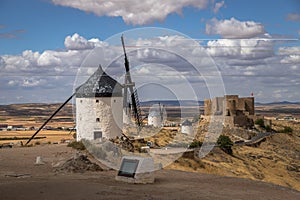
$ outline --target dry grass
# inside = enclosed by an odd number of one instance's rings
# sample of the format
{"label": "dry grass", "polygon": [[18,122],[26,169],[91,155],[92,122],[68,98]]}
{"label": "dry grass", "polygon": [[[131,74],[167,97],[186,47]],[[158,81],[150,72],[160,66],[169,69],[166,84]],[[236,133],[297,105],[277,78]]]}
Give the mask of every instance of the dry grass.
{"label": "dry grass", "polygon": [[[34,144],[38,141],[39,142],[42,144],[43,143],[51,143],[60,142],[62,139],[67,140],[72,140],[73,138],[72,133],[71,135],[69,131],[57,131],[47,130],[43,130],[36,136],[43,137],[47,137],[45,138],[36,140],[32,140],[31,143]],[[35,132],[36,131],[0,131],[0,138],[5,138],[22,137],[26,137],[30,138]],[[9,142],[16,143],[23,141],[21,142],[24,144],[28,141],[26,140],[0,140],[0,144],[7,143],[11,143]]]}
{"label": "dry grass", "polygon": [[282,121],[276,121],[275,123],[277,127],[281,128],[284,126],[291,126],[294,130],[292,134],[280,133],[267,137],[265,141],[261,142],[257,147],[241,146],[233,146],[233,157],[225,153],[218,148],[215,148],[211,153],[201,160],[202,164],[199,168],[199,162],[194,160],[193,158],[181,158],[174,163],[167,167],[170,169],[177,169],[179,170],[213,174],[258,180],[292,188],[300,191],[300,178],[299,174],[300,170],[300,140],[299,136],[300,124]]}

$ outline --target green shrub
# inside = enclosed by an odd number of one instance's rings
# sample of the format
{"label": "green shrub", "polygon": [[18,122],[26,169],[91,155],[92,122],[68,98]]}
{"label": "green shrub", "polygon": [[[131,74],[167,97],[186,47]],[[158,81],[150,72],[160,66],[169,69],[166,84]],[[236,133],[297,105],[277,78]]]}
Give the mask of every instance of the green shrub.
{"label": "green shrub", "polygon": [[233,151],[232,153],[232,149],[233,143],[229,137],[224,135],[220,135],[220,136],[217,141],[217,143],[219,146],[224,152],[229,154],[232,155]]}
{"label": "green shrub", "polygon": [[80,141],[79,142],[77,141],[73,141],[71,142],[66,146],[71,147],[78,150],[85,150],[86,149],[84,144]]}
{"label": "green shrub", "polygon": [[292,133],[293,131],[294,130],[290,127],[286,126],[284,126],[283,130],[279,132],[286,133]]}
{"label": "green shrub", "polygon": [[267,125],[266,124],[265,128],[267,132],[273,131],[272,130],[271,126]]}
{"label": "green shrub", "polygon": [[255,122],[255,124],[259,125],[261,128],[265,128],[264,120],[262,119],[257,119]]}
{"label": "green shrub", "polygon": [[189,148],[196,148],[201,147],[203,143],[199,141],[194,140],[189,146]]}

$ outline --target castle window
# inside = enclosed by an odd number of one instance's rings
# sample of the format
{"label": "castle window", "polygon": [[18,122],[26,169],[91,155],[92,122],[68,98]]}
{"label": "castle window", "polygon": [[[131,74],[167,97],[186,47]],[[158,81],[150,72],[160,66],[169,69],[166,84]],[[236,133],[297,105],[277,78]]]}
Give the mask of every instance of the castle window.
{"label": "castle window", "polygon": [[100,122],[100,118],[96,118],[96,122]]}

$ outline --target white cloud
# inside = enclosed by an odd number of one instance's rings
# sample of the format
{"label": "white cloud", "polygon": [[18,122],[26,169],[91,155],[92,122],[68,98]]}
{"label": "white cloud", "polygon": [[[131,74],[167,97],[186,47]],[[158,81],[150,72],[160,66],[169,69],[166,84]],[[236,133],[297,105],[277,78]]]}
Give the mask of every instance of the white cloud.
{"label": "white cloud", "polygon": [[285,64],[288,63],[296,63],[294,64],[299,63],[300,63],[300,55],[289,55],[285,57],[281,60],[281,63]]}
{"label": "white cloud", "polygon": [[290,70],[291,70],[295,71],[299,69],[300,68],[296,65],[292,65],[291,67],[290,65]]}
{"label": "white cloud", "polygon": [[286,16],[286,20],[289,21],[300,21],[300,14],[298,13],[290,13]]}
{"label": "white cloud", "polygon": [[66,48],[70,50],[79,50],[92,49],[96,47],[98,47],[105,46],[106,44],[102,42],[98,39],[93,38],[89,40],[88,40],[76,33],[71,36],[67,36],[65,39],[64,43]]}
{"label": "white cloud", "polygon": [[[158,82],[175,88],[180,85],[185,78],[193,84],[200,95],[207,94],[205,90],[206,84],[190,63],[183,59],[187,59],[193,63],[198,63],[203,76],[214,79],[215,74],[210,71],[212,66],[217,66],[218,71],[223,75],[227,93],[236,93],[242,95],[249,95],[252,89],[255,93],[263,90],[264,96],[259,97],[258,101],[270,101],[276,88],[282,90],[289,88],[290,99],[284,99],[287,95],[282,95],[281,100],[294,100],[299,99],[299,94],[295,91],[299,91],[300,81],[299,77],[300,71],[298,64],[300,47],[280,47],[277,55],[273,53],[274,47],[272,40],[264,39],[223,39],[208,41],[206,47],[195,48],[198,42],[190,40],[178,35],[171,35],[159,37],[126,39],[126,46],[138,46],[139,48],[127,48],[133,79],[138,85],[144,81]],[[87,39],[76,34],[75,40],[69,43],[64,50],[47,50],[41,53],[27,50],[20,55],[6,55],[0,56],[0,83],[1,95],[6,96],[9,101],[19,101],[11,96],[17,89],[22,97],[21,101],[28,101],[32,99],[32,93],[44,95],[53,94],[44,101],[64,101],[64,95],[69,95],[72,91],[77,71],[81,64],[86,67],[81,68],[84,79],[88,78],[85,74],[92,73],[100,63],[105,67],[111,64],[110,68],[106,69],[108,73],[120,79],[124,74],[124,59],[122,55],[121,45],[113,46],[96,38],[92,39]],[[89,43],[103,48],[90,49]],[[71,39],[75,35],[65,37]],[[79,46],[83,48],[74,48]]]}
{"label": "white cloud", "polygon": [[236,58],[240,57],[240,59],[247,58],[263,58],[268,57],[273,55],[273,43],[271,40],[259,39],[221,39],[217,40],[207,41],[207,49],[208,53],[212,56],[230,57],[234,57]]}
{"label": "white cloud", "polygon": [[253,38],[253,37],[261,35],[265,33],[264,27],[262,24],[252,21],[240,21],[234,18],[232,18],[228,20],[217,20],[216,18],[212,18],[206,25],[206,34],[211,35],[217,34],[222,36],[224,38],[232,39],[241,38],[239,39],[246,38]]}
{"label": "white cloud", "polygon": [[300,55],[300,46],[294,46],[290,47],[280,47],[278,50],[279,55]]}
{"label": "white cloud", "polygon": [[280,47],[278,51],[279,53],[279,55],[283,55],[284,56],[280,61],[281,63],[286,64],[295,64],[300,63],[300,46],[294,46],[292,47]]}
{"label": "white cloud", "polygon": [[125,22],[129,24],[138,25],[148,24],[153,22],[157,20],[161,21],[165,19],[169,14],[174,13],[181,13],[182,8],[190,6],[200,9],[208,8],[207,7],[210,1],[211,0],[163,0],[165,1],[147,0],[142,1],[140,0],[130,0],[129,2],[124,0],[71,0],[51,0],[55,5],[59,5],[64,6],[75,8],[86,12],[90,12],[100,16],[122,17]]}
{"label": "white cloud", "polygon": [[225,5],[225,1],[220,1],[222,2],[217,2],[214,7],[213,10],[214,13],[218,13],[220,9],[221,8]]}
{"label": "white cloud", "polygon": [[53,51],[47,51],[43,52],[37,60],[37,64],[40,66],[55,66],[60,65],[62,61],[61,60],[59,57],[55,56]]}
{"label": "white cloud", "polygon": [[11,87],[17,87],[30,88],[43,86],[47,84],[47,80],[37,77],[23,77],[25,78],[18,77],[14,77],[14,80],[9,80],[7,84]]}

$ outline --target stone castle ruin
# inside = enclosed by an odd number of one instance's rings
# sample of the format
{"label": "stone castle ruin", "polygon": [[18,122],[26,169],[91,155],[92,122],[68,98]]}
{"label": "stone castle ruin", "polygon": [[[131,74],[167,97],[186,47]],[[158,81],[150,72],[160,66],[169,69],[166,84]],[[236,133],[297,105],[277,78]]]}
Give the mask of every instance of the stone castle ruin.
{"label": "stone castle ruin", "polygon": [[238,127],[242,127],[249,128],[254,126],[254,122],[256,118],[254,106],[254,97],[247,97],[241,98],[240,99],[238,95],[226,95],[223,97],[216,97],[212,99],[205,99],[204,104],[204,116],[223,116],[224,118],[224,126],[234,127],[234,126]]}

